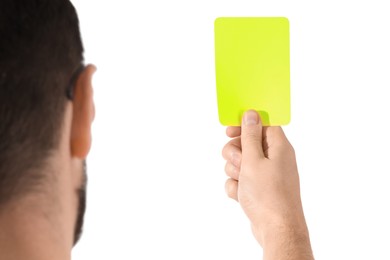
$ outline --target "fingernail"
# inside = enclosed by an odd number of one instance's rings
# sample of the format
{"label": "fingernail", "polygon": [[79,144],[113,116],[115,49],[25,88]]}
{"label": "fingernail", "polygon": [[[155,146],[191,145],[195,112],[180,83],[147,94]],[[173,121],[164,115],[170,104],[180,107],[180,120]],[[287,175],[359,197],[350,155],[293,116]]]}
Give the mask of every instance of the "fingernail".
{"label": "fingernail", "polygon": [[259,116],[257,112],[253,110],[250,110],[246,112],[244,116],[244,124],[248,126],[257,125],[259,122]]}

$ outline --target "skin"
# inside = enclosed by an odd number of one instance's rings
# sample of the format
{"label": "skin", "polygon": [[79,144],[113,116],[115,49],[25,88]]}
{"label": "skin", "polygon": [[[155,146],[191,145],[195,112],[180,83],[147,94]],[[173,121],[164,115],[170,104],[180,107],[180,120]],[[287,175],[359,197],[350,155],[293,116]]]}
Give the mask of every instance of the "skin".
{"label": "skin", "polygon": [[14,260],[28,259],[33,260],[66,260],[71,259],[71,250],[74,244],[75,228],[78,212],[79,201],[78,190],[84,184],[83,165],[91,146],[91,125],[95,114],[93,98],[92,77],[96,69],[94,65],[88,65],[80,74],[75,84],[74,100],[67,102],[61,130],[61,138],[58,148],[48,160],[48,166],[41,170],[47,172],[48,176],[55,176],[55,178],[48,178],[41,186],[39,191],[30,194],[20,199],[12,201],[0,211],[0,245],[1,259]]}
{"label": "skin", "polygon": [[310,260],[314,259],[311,248],[308,231],[303,211],[300,195],[299,179],[294,150],[284,134],[282,127],[263,127],[257,111],[247,111],[243,117],[242,127],[228,127],[226,132],[228,137],[233,138],[224,146],[222,154],[226,161],[225,172],[229,178],[226,182],[226,193],[231,198],[238,201],[251,223],[254,236],[263,248],[264,260]]}

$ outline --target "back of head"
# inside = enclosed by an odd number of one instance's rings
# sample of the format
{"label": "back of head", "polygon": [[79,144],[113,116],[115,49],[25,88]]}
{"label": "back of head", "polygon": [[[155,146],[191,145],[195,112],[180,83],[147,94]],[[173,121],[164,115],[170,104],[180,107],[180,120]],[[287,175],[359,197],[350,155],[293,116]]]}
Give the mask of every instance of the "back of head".
{"label": "back of head", "polygon": [[78,69],[83,60],[83,48],[80,36],[78,18],[75,10],[69,0],[0,0],[0,7],[0,209],[4,204],[33,192],[39,192],[40,185],[53,173],[49,170],[42,171],[48,167],[48,160],[57,147],[67,99],[66,90],[73,73]]}

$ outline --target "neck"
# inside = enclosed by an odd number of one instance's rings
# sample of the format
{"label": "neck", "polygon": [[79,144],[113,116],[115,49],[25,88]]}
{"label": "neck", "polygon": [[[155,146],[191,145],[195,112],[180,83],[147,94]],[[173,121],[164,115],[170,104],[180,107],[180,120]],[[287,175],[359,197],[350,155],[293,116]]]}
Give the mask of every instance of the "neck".
{"label": "neck", "polygon": [[24,198],[23,201],[18,201],[7,206],[0,211],[0,249],[1,259],[14,260],[20,260],[24,259],[35,260],[69,260],[72,245],[71,241],[67,241],[66,237],[62,231],[66,229],[63,222],[53,210],[49,207],[48,202],[34,198]]}
{"label": "neck", "polygon": [[[70,260],[73,245],[76,210],[75,206],[78,202],[75,192],[76,183],[79,183],[80,173],[82,164],[80,160],[72,159],[69,153],[70,126],[66,126],[61,139],[58,151],[50,157],[50,165],[55,165],[56,167],[43,169],[50,172],[45,176],[55,176],[55,178],[44,180],[40,191],[34,191],[22,198],[18,198],[0,207],[0,259],[15,260]],[[68,107],[65,114],[66,122],[71,122],[71,109]]]}

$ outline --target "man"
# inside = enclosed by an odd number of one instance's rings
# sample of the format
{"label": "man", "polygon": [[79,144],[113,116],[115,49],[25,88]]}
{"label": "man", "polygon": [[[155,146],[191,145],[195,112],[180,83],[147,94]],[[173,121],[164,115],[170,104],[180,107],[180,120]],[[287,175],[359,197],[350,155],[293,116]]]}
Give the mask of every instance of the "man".
{"label": "man", "polygon": [[0,260],[17,260],[21,259],[38,260],[70,259],[71,249],[80,236],[85,206],[85,160],[89,151],[91,142],[91,124],[94,117],[91,80],[96,68],[91,65],[83,67],[83,48],[80,36],[78,19],[74,8],[68,0],[0,0]]}
{"label": "man", "polygon": [[[83,66],[83,50],[76,13],[69,0],[1,0],[0,5],[0,232],[0,259],[13,260],[69,260],[73,246],[80,237],[85,207],[85,188],[86,182],[85,161],[91,145],[91,126],[94,116],[91,80],[96,69],[93,65]],[[227,173],[231,178],[227,183],[227,190],[230,197],[238,199],[252,223],[255,236],[264,247],[265,259],[311,259],[310,246],[299,197],[298,177],[293,152],[280,128],[264,128],[264,145],[262,146],[262,128],[257,113],[250,112],[244,119],[242,131],[238,128],[228,128],[228,136],[235,138],[224,148],[224,156],[228,160]]]}

